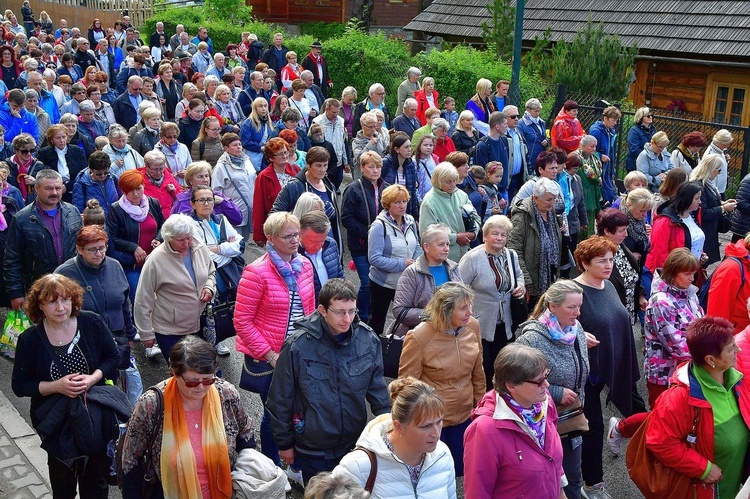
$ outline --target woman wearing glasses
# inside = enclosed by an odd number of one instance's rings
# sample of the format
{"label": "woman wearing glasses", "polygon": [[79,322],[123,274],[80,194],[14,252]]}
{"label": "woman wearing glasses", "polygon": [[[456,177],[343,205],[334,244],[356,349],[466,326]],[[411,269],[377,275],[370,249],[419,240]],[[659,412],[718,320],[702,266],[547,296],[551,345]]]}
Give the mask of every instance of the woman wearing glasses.
{"label": "woman wearing glasses", "polygon": [[183,336],[200,334],[200,316],[205,306],[216,294],[215,266],[211,258],[208,247],[195,241],[193,236],[194,226],[190,217],[182,214],[173,214],[164,222],[161,232],[164,242],[156,247],[144,263],[134,302],[134,317],[144,348],[153,347],[156,340],[165,360],[169,361],[169,351]]}
{"label": "woman wearing glasses", "polygon": [[466,474],[464,484],[466,497],[522,497],[531,496],[542,499],[557,499],[565,496],[562,487],[565,482],[561,441],[556,431],[557,411],[548,390],[549,364],[543,353],[527,345],[510,344],[501,351],[494,364],[494,389],[486,394],[472,415],[473,421],[466,431],[465,456]]}
{"label": "woman wearing glasses", "polygon": [[[145,472],[156,478],[150,497],[230,497],[232,493],[231,471],[241,450],[254,447],[252,420],[244,408],[238,392],[232,384],[216,377],[218,357],[214,348],[199,338],[189,336],[178,341],[169,356],[170,378],[157,384],[139,399],[130,420],[125,438],[122,457],[123,473],[123,498],[144,498],[143,485]],[[153,467],[148,470],[143,470],[143,456],[150,450]],[[158,406],[162,406],[162,414],[155,413]]]}
{"label": "woman wearing glasses", "polygon": [[110,175],[109,171],[110,167],[110,158],[108,154],[102,151],[96,151],[90,157],[88,163],[88,167],[80,172],[75,181],[72,195],[73,203],[82,214],[87,204],[90,199],[97,199],[104,212],[105,216],[109,211],[112,204],[118,200],[118,194],[114,179]]}
{"label": "woman wearing glasses", "polygon": [[465,285],[455,282],[448,282],[439,287],[423,311],[424,321],[405,336],[398,372],[399,379],[410,375],[434,387],[445,404],[445,411],[440,439],[449,447],[454,461],[456,476],[464,476],[464,433],[470,422],[471,411],[483,397],[486,387],[485,377],[482,364],[482,346],[479,322],[472,317],[473,291]]}
{"label": "woman wearing glasses", "polygon": [[[237,334],[236,349],[244,355],[244,370],[252,374],[257,381],[254,387],[243,387],[259,394],[265,405],[276,362],[284,342],[294,331],[294,322],[314,312],[316,306],[315,301],[313,268],[310,260],[298,254],[300,225],[298,219],[288,212],[276,212],[268,216],[263,226],[266,242],[267,253],[245,267],[238,287],[234,321]],[[260,429],[261,447],[264,454],[279,464],[278,449],[272,437],[268,412],[264,411]]]}
{"label": "woman wearing glasses", "polygon": [[638,109],[634,116],[634,122],[627,135],[628,153],[626,161],[626,168],[628,172],[637,170],[636,161],[646,144],[650,143],[653,136],[656,132],[653,122],[653,115],[649,108],[644,106]]}
{"label": "woman wearing glasses", "polygon": [[650,142],[644,145],[642,151],[638,156],[636,162],[637,170],[644,174],[648,178],[649,187],[652,192],[656,192],[666,177],[668,171],[672,168],[671,157],[667,149],[669,142],[669,138],[665,132],[659,131],[654,134]]}
{"label": "woman wearing glasses", "polygon": [[[37,172],[45,168],[44,164],[33,157],[37,144],[33,136],[27,133],[22,133],[13,138],[12,145],[14,153],[6,162],[9,168],[9,174],[7,180],[9,184],[19,189],[23,198],[26,203],[30,203],[35,197],[33,186],[35,182],[35,176]],[[19,206],[18,209],[24,208]]]}

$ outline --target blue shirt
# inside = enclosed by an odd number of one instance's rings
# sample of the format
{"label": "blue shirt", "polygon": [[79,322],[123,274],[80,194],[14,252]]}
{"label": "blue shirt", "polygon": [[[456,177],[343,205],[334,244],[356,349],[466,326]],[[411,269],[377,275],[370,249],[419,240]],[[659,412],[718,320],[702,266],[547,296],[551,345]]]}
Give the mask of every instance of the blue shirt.
{"label": "blue shirt", "polygon": [[512,176],[518,175],[521,171],[522,165],[522,160],[521,139],[518,131],[508,128],[507,132],[513,143],[514,154],[513,159],[513,169]]}
{"label": "blue shirt", "polygon": [[130,101],[133,105],[136,111],[137,119],[136,118],[136,123],[140,122],[141,119],[139,109],[139,105],[142,99],[141,95],[135,96],[129,93],[128,94]]}
{"label": "blue shirt", "polygon": [[450,280],[447,270],[445,266],[441,264],[437,266],[428,266],[429,270],[433,277],[435,281],[435,286],[438,287]]}

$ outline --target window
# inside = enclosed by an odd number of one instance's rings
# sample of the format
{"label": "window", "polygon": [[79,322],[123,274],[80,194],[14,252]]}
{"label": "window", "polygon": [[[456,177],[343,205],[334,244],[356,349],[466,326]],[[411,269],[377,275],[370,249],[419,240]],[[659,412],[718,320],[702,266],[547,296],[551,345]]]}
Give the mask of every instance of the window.
{"label": "window", "polygon": [[735,75],[712,75],[708,79],[706,89],[706,120],[729,125],[744,126],[750,125],[750,86],[746,78]]}

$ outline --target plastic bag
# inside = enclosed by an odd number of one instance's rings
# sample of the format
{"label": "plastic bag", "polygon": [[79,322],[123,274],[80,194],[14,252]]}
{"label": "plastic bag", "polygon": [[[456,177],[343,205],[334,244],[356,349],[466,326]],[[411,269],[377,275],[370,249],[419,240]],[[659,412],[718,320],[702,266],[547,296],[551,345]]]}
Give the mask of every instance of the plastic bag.
{"label": "plastic bag", "polygon": [[31,322],[27,315],[22,311],[11,310],[8,313],[3,329],[2,337],[0,337],[0,350],[2,354],[10,358],[15,358],[15,353],[18,337],[27,329],[31,326]]}

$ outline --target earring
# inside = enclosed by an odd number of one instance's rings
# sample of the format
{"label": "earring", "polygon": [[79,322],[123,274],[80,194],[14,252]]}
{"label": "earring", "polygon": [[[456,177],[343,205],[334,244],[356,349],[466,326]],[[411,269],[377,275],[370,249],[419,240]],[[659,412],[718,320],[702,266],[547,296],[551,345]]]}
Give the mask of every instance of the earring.
{"label": "earring", "polygon": [[716,367],[714,363],[712,363],[710,364],[712,368],[715,368]]}

